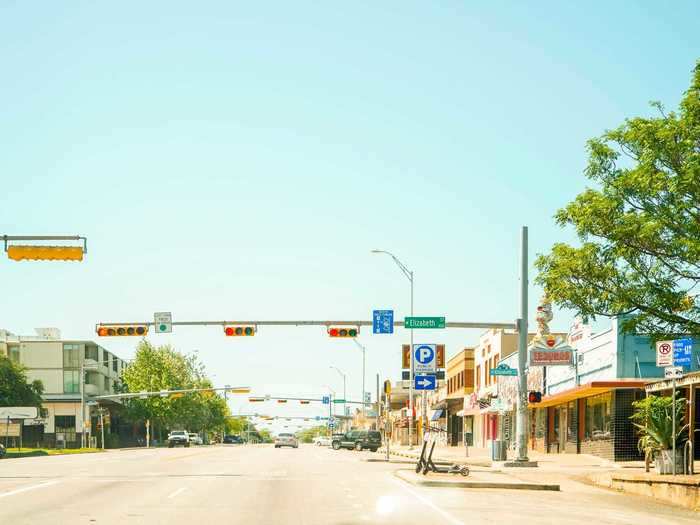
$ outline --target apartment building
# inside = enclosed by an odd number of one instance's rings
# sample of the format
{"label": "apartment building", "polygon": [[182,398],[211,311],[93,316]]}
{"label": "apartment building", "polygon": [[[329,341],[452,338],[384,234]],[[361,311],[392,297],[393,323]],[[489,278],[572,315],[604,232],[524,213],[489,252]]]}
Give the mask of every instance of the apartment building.
{"label": "apartment building", "polygon": [[[63,339],[59,330],[54,328],[38,328],[33,336],[16,335],[0,328],[0,354],[25,367],[29,381],[40,380],[44,387],[42,412],[37,420],[25,420],[22,429],[23,443],[34,445],[80,447],[83,432],[89,437],[97,434],[98,418],[95,404],[89,401],[91,396],[114,393],[122,371],[126,365],[125,361],[92,341]],[[81,417],[81,394],[80,369],[84,368],[85,415]],[[119,403],[111,402],[102,404],[108,410]]]}

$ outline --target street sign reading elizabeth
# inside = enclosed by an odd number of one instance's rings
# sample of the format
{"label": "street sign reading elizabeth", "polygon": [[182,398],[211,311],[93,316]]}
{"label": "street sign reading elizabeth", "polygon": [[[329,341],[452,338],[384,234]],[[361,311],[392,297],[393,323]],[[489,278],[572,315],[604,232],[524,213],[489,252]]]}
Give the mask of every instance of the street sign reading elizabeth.
{"label": "street sign reading elizabeth", "polygon": [[517,376],[518,374],[517,369],[512,368],[505,363],[501,363],[496,367],[490,369],[490,376]]}
{"label": "street sign reading elizabeth", "polygon": [[404,321],[404,327],[407,329],[445,329],[445,317],[406,317]]}
{"label": "street sign reading elizabeth", "polygon": [[673,365],[673,341],[658,341],[656,344],[656,367],[668,367]]}

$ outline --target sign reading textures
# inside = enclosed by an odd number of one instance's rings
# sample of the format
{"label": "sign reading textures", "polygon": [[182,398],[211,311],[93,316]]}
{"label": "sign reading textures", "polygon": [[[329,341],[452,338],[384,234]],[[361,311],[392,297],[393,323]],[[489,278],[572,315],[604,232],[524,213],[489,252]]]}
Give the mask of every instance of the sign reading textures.
{"label": "sign reading textures", "polygon": [[539,337],[535,337],[532,342],[530,348],[530,366],[548,366],[571,365],[573,361],[573,348],[566,343],[561,337],[550,335],[544,335]]}

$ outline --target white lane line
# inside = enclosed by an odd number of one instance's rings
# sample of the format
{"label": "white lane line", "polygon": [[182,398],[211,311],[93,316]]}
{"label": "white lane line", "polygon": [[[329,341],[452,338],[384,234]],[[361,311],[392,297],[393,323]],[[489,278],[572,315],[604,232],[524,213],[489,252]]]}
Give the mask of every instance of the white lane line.
{"label": "white lane line", "polygon": [[429,499],[417,492],[411,489],[406,486],[406,482],[399,481],[398,479],[392,479],[393,482],[400,486],[409,493],[424,504],[428,506],[434,510],[439,514],[447,521],[455,525],[464,525],[464,522],[453,516],[449,513],[442,509],[434,503]]}
{"label": "white lane line", "polygon": [[60,483],[60,480],[52,480],[54,481],[49,481],[36,485],[25,487],[20,488],[9,492],[0,493],[0,498],[2,498],[13,495],[36,489],[42,488]]}
{"label": "white lane line", "polygon": [[186,490],[186,488],[185,487],[181,487],[166,497],[169,499],[175,498],[177,496]]}

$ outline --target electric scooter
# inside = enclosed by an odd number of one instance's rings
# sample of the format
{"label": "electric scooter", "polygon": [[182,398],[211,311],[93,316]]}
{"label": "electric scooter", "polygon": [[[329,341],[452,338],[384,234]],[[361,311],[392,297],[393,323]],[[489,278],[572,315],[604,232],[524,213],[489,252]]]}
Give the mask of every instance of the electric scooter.
{"label": "electric scooter", "polygon": [[450,466],[438,466],[432,461],[432,457],[435,446],[435,441],[433,441],[427,460],[423,459],[427,442],[424,443],[420,459],[416,467],[416,473],[420,471],[419,466],[422,467],[422,471],[423,475],[427,475],[428,472],[458,474],[467,477],[470,472],[469,467],[465,464],[462,465],[454,464]]}

